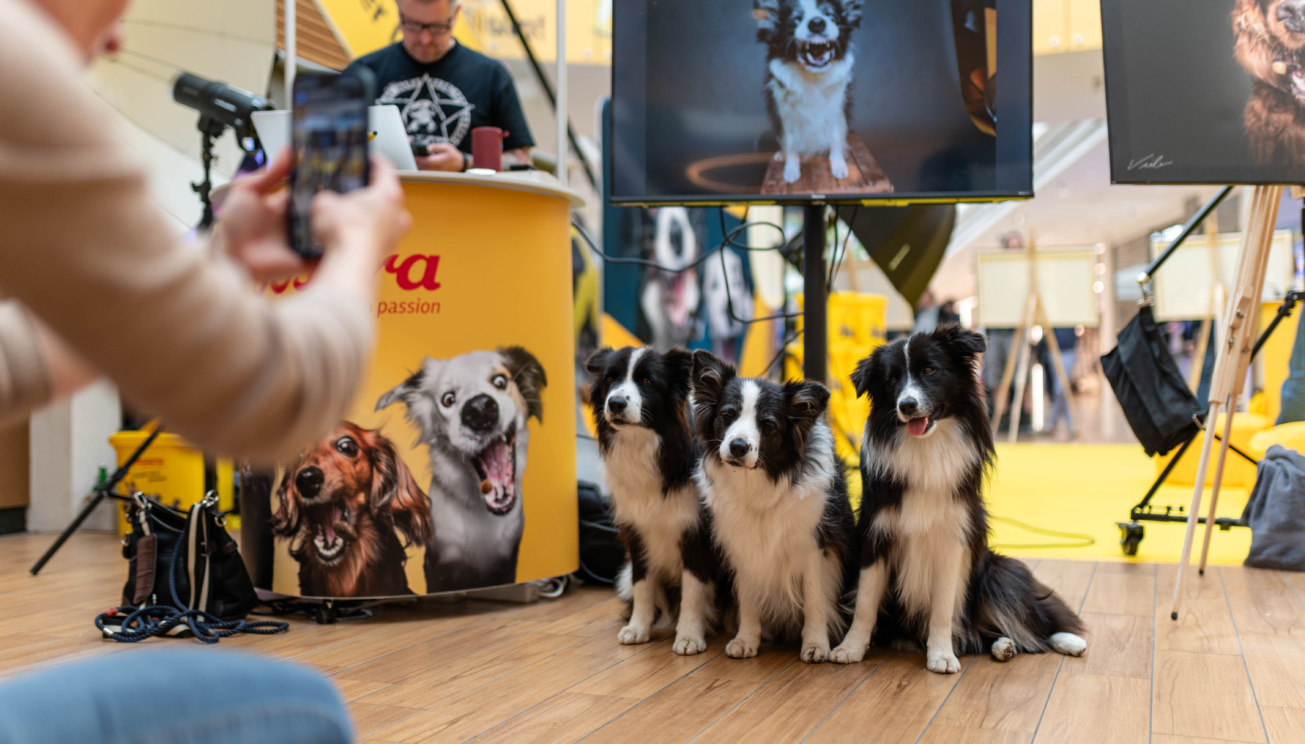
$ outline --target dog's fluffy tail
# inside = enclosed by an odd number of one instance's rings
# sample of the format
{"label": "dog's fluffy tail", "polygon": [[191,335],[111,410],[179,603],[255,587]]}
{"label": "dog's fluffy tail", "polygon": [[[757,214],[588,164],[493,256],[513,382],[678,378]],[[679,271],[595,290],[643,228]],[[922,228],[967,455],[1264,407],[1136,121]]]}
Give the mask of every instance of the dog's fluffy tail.
{"label": "dog's fluffy tail", "polygon": [[1021,652],[1044,652],[1056,648],[1051,637],[1060,633],[1082,634],[1084,626],[1079,617],[1049,588],[1037,580],[1022,561],[988,552],[972,575],[971,616],[975,633],[968,634],[965,653],[984,653],[996,638],[1005,637],[1013,640]]}
{"label": "dog's fluffy tail", "polygon": [[[678,596],[669,598],[661,582],[656,582],[654,589],[654,602],[656,609],[654,624],[657,627],[673,627],[677,619]],[[632,565],[627,561],[619,571],[616,581],[617,597],[625,603],[624,618],[628,621],[632,613],[633,592]]]}

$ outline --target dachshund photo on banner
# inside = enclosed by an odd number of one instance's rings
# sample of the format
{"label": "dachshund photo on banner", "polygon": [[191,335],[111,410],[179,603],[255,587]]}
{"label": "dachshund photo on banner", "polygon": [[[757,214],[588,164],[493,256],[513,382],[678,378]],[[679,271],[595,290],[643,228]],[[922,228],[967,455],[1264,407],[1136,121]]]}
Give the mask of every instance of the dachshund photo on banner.
{"label": "dachshund photo on banner", "polygon": [[339,423],[329,435],[301,454],[297,461],[286,468],[277,493],[278,506],[272,516],[273,534],[290,542],[290,554],[299,565],[299,593],[312,597],[378,597],[413,594],[405,575],[406,547],[431,543],[433,536],[429,499],[395,449],[393,442],[378,431],[365,429],[347,421]]}
{"label": "dachshund photo on banner", "polygon": [[418,370],[377,400],[377,412],[399,402],[405,406],[407,420],[418,429],[418,443],[427,447],[430,473],[429,505],[434,534],[427,547],[424,567],[428,594],[511,584],[516,582],[518,553],[524,528],[522,484],[528,460],[529,419],[543,423],[542,393],[547,384],[546,372],[536,357],[520,346],[506,346],[493,351],[473,351],[448,359],[425,358]]}

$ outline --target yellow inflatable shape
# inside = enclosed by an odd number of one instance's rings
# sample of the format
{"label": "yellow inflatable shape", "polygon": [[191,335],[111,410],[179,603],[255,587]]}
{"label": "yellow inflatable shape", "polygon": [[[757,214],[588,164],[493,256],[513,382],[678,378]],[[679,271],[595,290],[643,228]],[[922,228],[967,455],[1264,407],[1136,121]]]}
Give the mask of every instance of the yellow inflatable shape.
{"label": "yellow inflatable shape", "polygon": [[1258,458],[1262,458],[1270,447],[1277,444],[1298,452],[1305,453],[1305,422],[1296,422],[1277,426],[1260,431],[1251,438],[1249,445],[1248,453]]}
{"label": "yellow inflatable shape", "polygon": [[[1271,420],[1266,416],[1250,412],[1236,414],[1233,420],[1232,443],[1253,456],[1251,441],[1253,437],[1270,426]],[[1192,444],[1166,480],[1166,484],[1173,485],[1182,484],[1190,486],[1195,484],[1203,433]],[[1226,461],[1222,486],[1249,487],[1255,483],[1256,467],[1235,453],[1229,451]],[[1218,447],[1212,450],[1206,477],[1206,486],[1213,486]],[[1176,449],[1167,455],[1155,457],[1156,474],[1160,473],[1176,453]],[[1215,432],[1222,436],[1225,415],[1220,414]]]}

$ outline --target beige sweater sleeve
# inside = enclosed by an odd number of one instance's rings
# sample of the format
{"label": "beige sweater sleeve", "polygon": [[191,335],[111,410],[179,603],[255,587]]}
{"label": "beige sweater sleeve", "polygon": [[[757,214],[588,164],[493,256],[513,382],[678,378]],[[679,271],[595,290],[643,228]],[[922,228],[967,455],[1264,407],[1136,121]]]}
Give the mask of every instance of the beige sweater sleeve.
{"label": "beige sweater sleeve", "polygon": [[[367,301],[315,285],[287,300],[273,303],[262,297],[238,268],[179,241],[147,195],[144,171],[115,134],[116,115],[86,86],[75,54],[60,33],[23,0],[0,0],[0,221],[0,291],[20,301],[118,386],[126,398],[162,417],[169,428],[215,454],[282,459],[323,434],[345,413],[370,357],[374,328]],[[0,311],[0,406],[30,407],[49,394],[46,371],[34,362],[32,334],[18,311]]]}

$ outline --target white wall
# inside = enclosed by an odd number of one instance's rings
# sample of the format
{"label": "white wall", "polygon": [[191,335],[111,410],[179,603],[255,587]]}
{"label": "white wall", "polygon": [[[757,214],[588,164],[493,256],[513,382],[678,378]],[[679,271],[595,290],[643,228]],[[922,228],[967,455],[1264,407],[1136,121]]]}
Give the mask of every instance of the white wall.
{"label": "white wall", "polygon": [[[30,503],[27,514],[27,526],[30,531],[57,532],[65,528],[82,507],[84,499],[96,482],[100,465],[108,466],[110,474],[116,465],[116,453],[107,440],[121,425],[121,409],[117,391],[112,385],[102,382],[34,414],[30,424]],[[114,505],[105,501],[83,525],[81,529],[115,530]]]}

